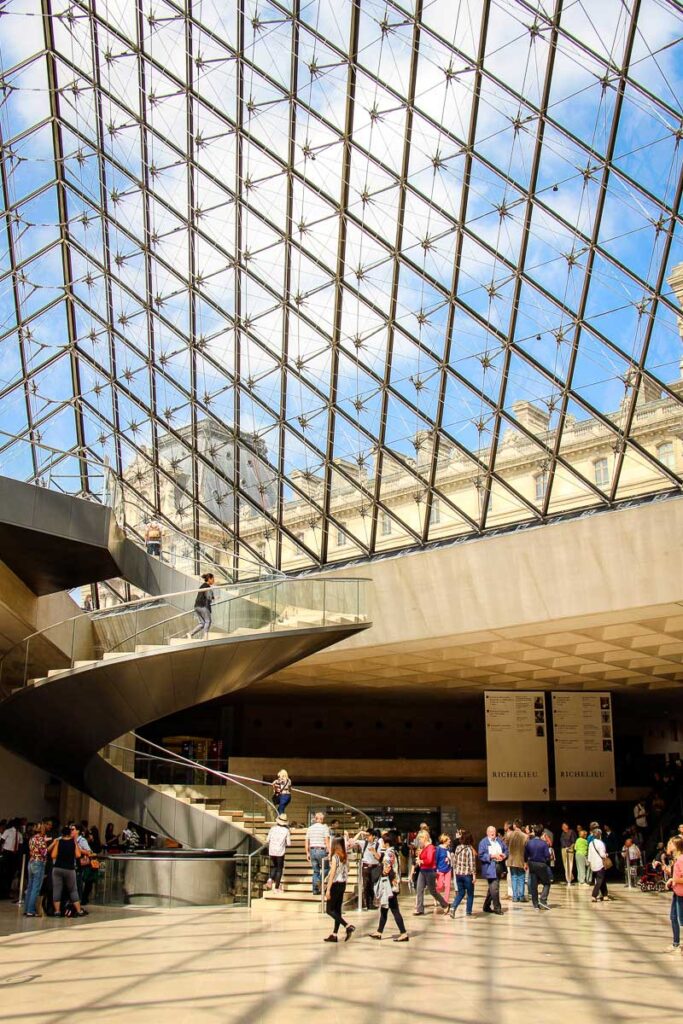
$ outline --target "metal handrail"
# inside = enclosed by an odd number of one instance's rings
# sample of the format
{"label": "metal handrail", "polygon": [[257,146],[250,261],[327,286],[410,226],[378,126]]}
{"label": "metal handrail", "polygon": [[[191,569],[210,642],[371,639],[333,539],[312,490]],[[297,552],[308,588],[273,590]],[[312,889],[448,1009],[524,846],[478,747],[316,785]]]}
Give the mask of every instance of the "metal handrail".
{"label": "metal handrail", "polygon": [[[271,802],[260,793],[238,780],[239,777],[231,778],[228,773],[223,773],[216,769],[212,769],[172,751],[141,736],[135,732],[131,732],[132,737],[170,756],[162,760],[192,768],[228,781],[234,781],[237,785],[251,793],[266,804],[270,813],[274,816],[274,808]],[[156,756],[140,754],[133,748],[128,748],[110,742],[109,747],[130,752],[140,757],[152,758]]]}
{"label": "metal handrail", "polygon": [[[0,658],[0,666],[11,652],[39,636],[78,620],[87,618],[89,621],[117,614],[125,613],[129,610],[134,610],[135,605],[147,604],[151,605],[155,602],[162,602],[172,597],[185,596],[194,591],[190,589],[161,595],[149,596],[120,604],[106,609],[94,609],[90,611],[80,610],[76,615],[60,620],[30,634],[18,641],[4,652]],[[228,587],[256,585],[247,583],[239,584],[229,584],[214,584],[212,589],[220,589]]]}
{"label": "metal handrail", "polygon": [[[114,651],[123,644],[127,642],[134,637],[139,636],[149,630],[181,618],[192,613],[194,609],[186,609],[168,617],[149,624],[125,637],[116,644],[109,650]],[[270,581],[261,583],[241,584],[244,586],[251,586],[256,589],[250,591],[247,597],[257,594],[262,590],[273,586],[275,581]],[[216,601],[215,606],[223,606],[235,600],[242,599],[244,595],[238,594],[233,594],[223,601]],[[174,638],[181,634],[182,630],[174,634]],[[234,584],[226,584],[220,586],[229,586],[234,587]],[[183,594],[192,593],[191,591],[184,591]],[[111,612],[116,609],[110,609]]]}
{"label": "metal handrail", "polygon": [[[79,620],[95,621],[101,618],[128,613],[136,610],[137,606],[148,605],[152,607],[155,603],[167,601],[174,597],[186,596],[194,591],[187,589],[156,596],[149,596],[120,604],[110,608],[87,611],[82,610],[77,614],[51,624],[26,636],[6,650],[0,658],[0,666],[13,651],[39,636],[47,634],[51,631]],[[211,589],[218,590],[224,589],[251,588],[248,593],[255,593],[272,585],[291,584],[297,582],[300,578],[288,576],[284,578],[279,577],[266,581],[254,581],[238,583],[213,584]],[[332,583],[367,583],[371,581],[366,577],[335,577],[328,580]],[[302,582],[310,582],[311,577],[300,577]],[[321,577],[315,582],[324,582],[329,578]],[[240,593],[233,595],[234,599],[244,596]]]}
{"label": "metal handrail", "polygon": [[[230,781],[249,782],[271,788],[271,784],[260,780],[227,772],[220,772],[214,769],[209,769],[199,763],[186,758],[182,755],[178,755],[164,747],[149,740],[134,731],[130,733],[138,740],[181,760],[188,766],[192,766],[209,773],[224,777]],[[341,800],[293,786],[291,792],[311,797],[324,803],[332,803],[339,807],[344,807],[360,817],[367,824],[372,825],[372,820],[365,812],[346,802]],[[270,800],[259,794],[260,798],[266,801],[271,808]]]}

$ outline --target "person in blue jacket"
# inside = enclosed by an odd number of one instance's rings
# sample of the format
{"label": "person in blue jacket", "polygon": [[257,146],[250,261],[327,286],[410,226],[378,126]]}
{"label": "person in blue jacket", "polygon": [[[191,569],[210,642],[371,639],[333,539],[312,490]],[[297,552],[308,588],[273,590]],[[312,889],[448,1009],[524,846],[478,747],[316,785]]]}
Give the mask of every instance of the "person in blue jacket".
{"label": "person in blue jacket", "polygon": [[486,829],[486,835],[480,842],[478,848],[478,855],[481,866],[482,877],[487,881],[488,890],[484,902],[483,909],[484,913],[503,914],[499,894],[499,878],[504,871],[505,863],[509,850],[504,840],[498,835],[495,827],[491,825]]}
{"label": "person in blue jacket", "polygon": [[[544,830],[543,825],[534,825],[532,829],[533,835],[527,844],[525,853],[529,869],[529,889],[533,906],[535,910],[543,909],[550,910],[548,899],[551,885],[553,878],[551,866],[551,857],[549,844],[543,836]],[[539,901],[538,890],[539,882],[542,886],[542,893]]]}

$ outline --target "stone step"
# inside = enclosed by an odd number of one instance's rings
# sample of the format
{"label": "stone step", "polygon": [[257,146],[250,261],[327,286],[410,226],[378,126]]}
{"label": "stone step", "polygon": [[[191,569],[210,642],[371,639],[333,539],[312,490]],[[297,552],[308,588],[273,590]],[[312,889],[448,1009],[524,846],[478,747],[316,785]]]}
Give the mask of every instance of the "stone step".
{"label": "stone step", "polygon": [[75,669],[79,668],[88,667],[97,664],[97,659],[93,660],[78,660],[74,661],[73,668]]}

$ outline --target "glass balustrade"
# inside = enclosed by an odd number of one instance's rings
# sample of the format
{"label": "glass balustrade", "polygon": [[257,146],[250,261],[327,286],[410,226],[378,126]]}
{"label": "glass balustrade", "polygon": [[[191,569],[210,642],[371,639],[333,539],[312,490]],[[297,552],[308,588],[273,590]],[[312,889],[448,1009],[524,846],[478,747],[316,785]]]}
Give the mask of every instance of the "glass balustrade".
{"label": "glass balustrade", "polygon": [[[103,658],[149,652],[155,647],[188,642],[190,634],[199,623],[194,608],[196,590],[134,601],[95,611],[87,611],[33,634],[10,649],[0,661],[0,682],[6,690],[74,668],[85,667]],[[234,584],[215,585],[210,638],[214,639],[284,630],[350,626],[369,623],[368,601],[370,580],[303,577]]]}

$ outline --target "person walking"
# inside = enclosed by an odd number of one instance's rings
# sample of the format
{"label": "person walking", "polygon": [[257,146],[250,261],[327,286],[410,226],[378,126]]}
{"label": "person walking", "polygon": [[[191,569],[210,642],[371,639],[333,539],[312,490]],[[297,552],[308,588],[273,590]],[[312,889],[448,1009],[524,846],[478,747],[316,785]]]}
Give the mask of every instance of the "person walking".
{"label": "person walking", "polygon": [[361,863],[361,868],[363,899],[363,910],[370,911],[374,909],[375,886],[381,875],[380,854],[378,847],[379,836],[371,829],[358,833],[354,841],[357,847],[362,848]]}
{"label": "person walking", "polygon": [[503,915],[499,893],[499,879],[505,867],[505,861],[509,854],[509,850],[504,840],[498,836],[495,826],[489,825],[486,831],[486,836],[480,841],[478,849],[478,856],[482,872],[482,876],[487,882],[487,894],[484,901],[483,912]]}
{"label": "person walking", "polygon": [[330,855],[330,865],[326,885],[326,912],[334,921],[333,931],[323,941],[336,943],[338,939],[338,932],[340,927],[344,927],[346,932],[345,941],[349,940],[356,928],[343,918],[342,911],[345,891],[348,879],[348,862],[344,838],[336,837],[332,840]]}
{"label": "person walking", "polygon": [[451,858],[451,838],[446,834],[442,834],[439,838],[439,844],[436,848],[436,891],[442,894],[447,904],[450,902],[450,895],[453,872]]}
{"label": "person walking", "polygon": [[436,849],[430,837],[428,842],[418,848],[416,856],[419,867],[416,890],[416,903],[415,916],[424,916],[424,893],[426,888],[445,914],[449,912],[449,906],[445,899],[436,889]]}
{"label": "person walking", "polygon": [[316,812],[313,822],[306,831],[305,840],[305,850],[307,861],[312,865],[312,893],[319,896],[321,892],[323,860],[330,854],[331,840],[329,828],[324,822],[324,812]]}
{"label": "person walking", "polygon": [[589,884],[587,871],[588,867],[587,860],[589,846],[586,831],[579,826],[578,829],[578,834],[575,842],[574,853],[577,877],[577,884]]}
{"label": "person walking", "polygon": [[291,800],[292,782],[288,775],[288,773],[285,769],[281,769],[272,783],[273,793],[273,801],[277,807],[279,816],[283,814]]}
{"label": "person walking", "polygon": [[505,841],[508,847],[509,853],[507,861],[507,867],[510,874],[512,887],[512,900],[516,903],[524,902],[525,898],[526,856],[526,847],[529,837],[522,828],[521,822],[517,819],[512,824],[512,828],[505,834]]}
{"label": "person walking", "polygon": [[212,607],[214,598],[213,585],[216,577],[211,573],[204,573],[202,577],[203,582],[201,583],[197,592],[194,604],[194,612],[198,619],[198,624],[189,634],[190,639],[202,632],[202,639],[207,640],[210,629],[212,620]]}
{"label": "person walking", "polygon": [[672,943],[665,952],[676,953],[681,952],[681,929],[683,925],[683,837],[678,835],[671,838],[667,844],[666,853],[671,860],[669,865],[662,863],[663,872],[668,875],[666,886],[672,893],[672,899],[670,915],[670,919],[672,930]]}
{"label": "person walking", "polygon": [[[532,903],[535,910],[545,909],[550,910],[548,900],[552,878],[552,873],[550,865],[551,858],[550,847],[544,836],[544,830],[542,825],[535,825],[532,830],[533,834],[526,845],[526,855],[529,868],[529,887]],[[543,885],[540,900],[538,894],[538,889],[539,882]]]}
{"label": "person walking", "polygon": [[53,863],[52,878],[54,911],[56,915],[60,914],[63,890],[66,889],[77,915],[82,917],[88,915],[80,903],[76,877],[76,863],[79,856],[79,848],[77,842],[77,829],[64,826],[61,831],[61,836],[51,847],[51,856]]}
{"label": "person walking", "polygon": [[45,875],[48,852],[52,841],[46,834],[46,827],[44,823],[40,823],[35,827],[35,831],[29,840],[29,852],[28,875],[24,906],[24,914],[28,917],[37,917],[37,905]]}
{"label": "person walking", "polygon": [[452,855],[456,892],[450,911],[450,918],[454,918],[461,901],[466,897],[466,916],[472,916],[474,903],[476,868],[476,852],[471,831],[464,830],[461,834],[459,843]]}
{"label": "person walking", "polygon": [[278,814],[275,823],[271,827],[267,837],[270,862],[270,874],[265,886],[268,890],[272,889],[276,892],[282,892],[282,878],[287,848],[291,845],[291,835],[289,823],[286,814]]}
{"label": "person walking", "polygon": [[561,827],[560,842],[562,860],[566,883],[568,886],[573,884],[574,861],[575,857],[576,832],[572,829],[568,823],[564,822]]}
{"label": "person walking", "polygon": [[605,877],[607,869],[612,864],[608,859],[605,845],[602,839],[602,831],[596,827],[592,832],[592,840],[589,844],[588,853],[588,863],[593,873],[594,883],[592,894],[592,902],[597,903],[609,898],[607,885]]}
{"label": "person walking", "polygon": [[410,941],[399,906],[400,880],[399,836],[395,831],[391,830],[382,836],[383,851],[380,869],[381,873],[376,884],[376,892],[380,909],[379,923],[376,932],[369,934],[372,939],[381,940],[390,910],[400,933],[392,939],[396,942]]}

